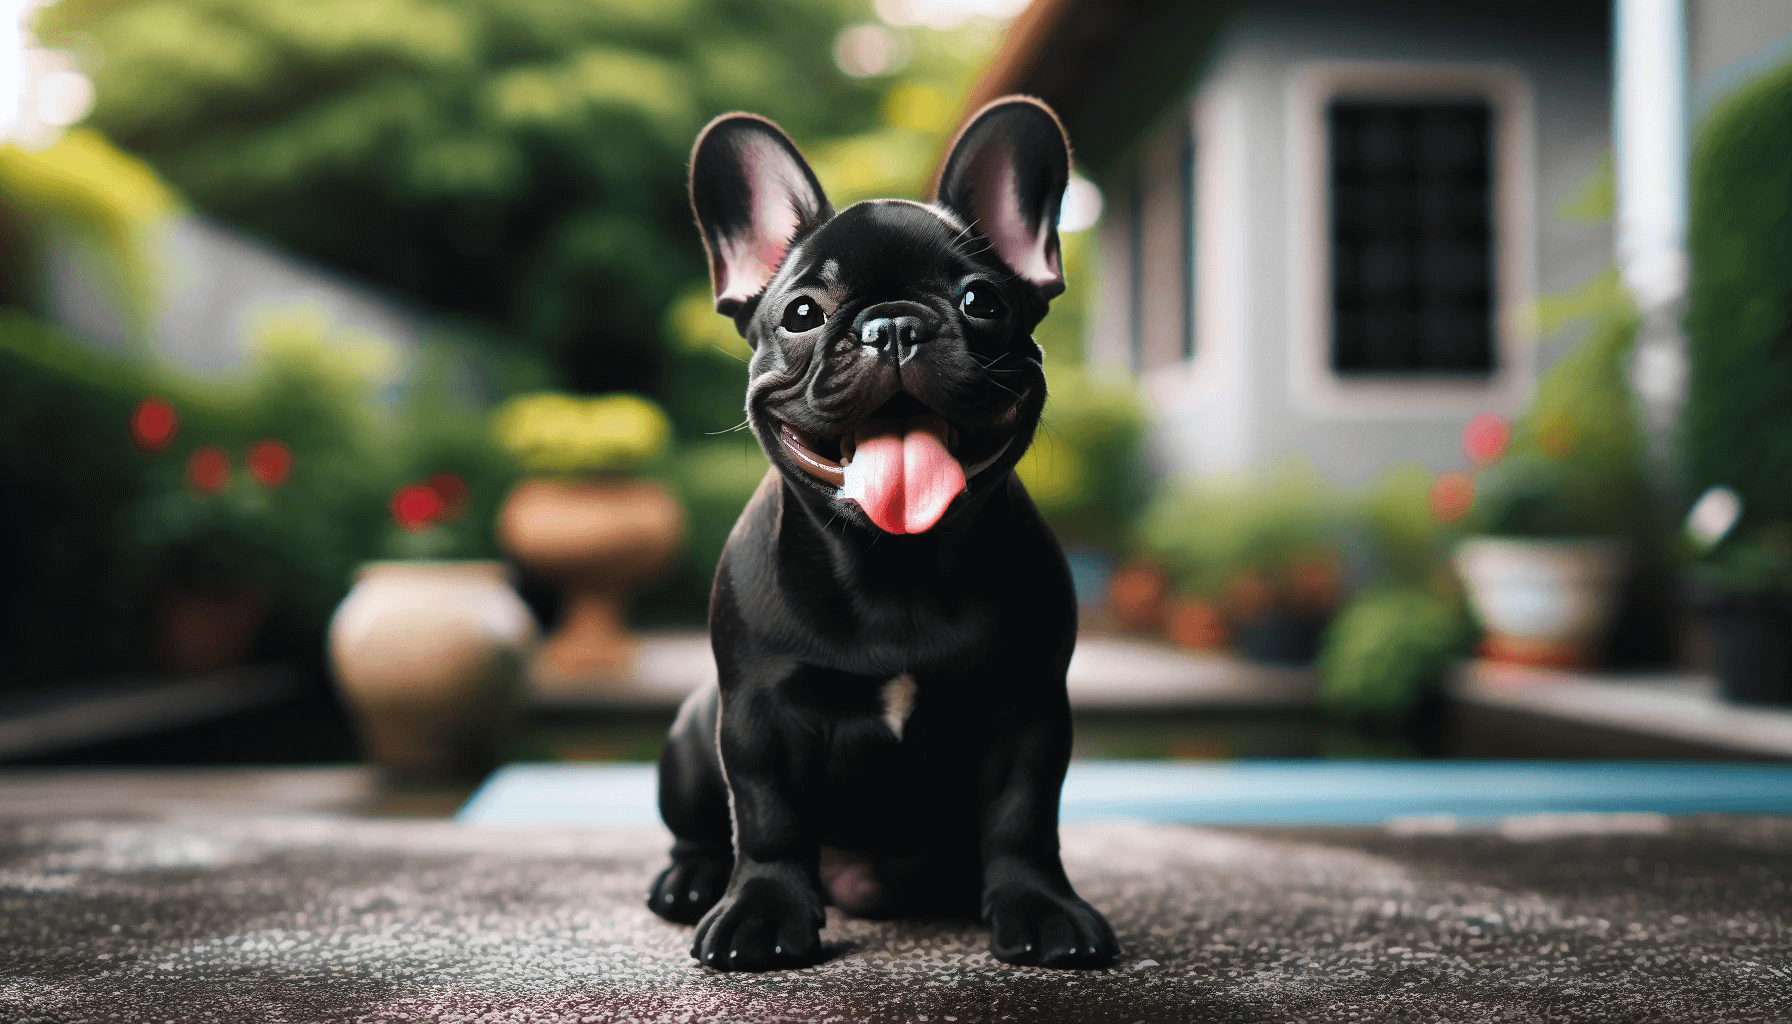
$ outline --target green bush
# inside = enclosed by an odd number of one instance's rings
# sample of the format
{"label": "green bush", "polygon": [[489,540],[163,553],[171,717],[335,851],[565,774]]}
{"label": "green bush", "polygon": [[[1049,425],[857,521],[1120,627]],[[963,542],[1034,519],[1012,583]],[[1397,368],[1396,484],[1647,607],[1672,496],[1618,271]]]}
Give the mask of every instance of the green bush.
{"label": "green bush", "polygon": [[1370,485],[1359,510],[1367,541],[1366,552],[1371,577],[1419,586],[1430,585],[1448,573],[1447,527],[1431,510],[1428,497],[1434,478],[1432,473],[1417,463],[1398,463],[1385,468]]}
{"label": "green bush", "polygon": [[1144,553],[1162,562],[1169,570],[1176,589],[1187,595],[1218,596],[1237,573],[1250,573],[1273,587],[1286,581],[1298,567],[1339,546],[1344,508],[1326,482],[1306,463],[1286,463],[1260,475],[1222,481],[1175,479],[1163,483],[1138,521],[1137,538]]}
{"label": "green bush", "polygon": [[1691,169],[1689,243],[1692,271],[1686,318],[1690,375],[1683,417],[1688,494],[1696,495],[1715,485],[1728,486],[1742,497],[1742,518],[1730,536],[1747,544],[1769,523],[1792,522],[1792,64],[1788,64],[1736,91],[1711,113],[1697,139]]}
{"label": "green bush", "polygon": [[1346,717],[1395,718],[1413,707],[1426,691],[1440,686],[1451,662],[1468,650],[1471,631],[1458,605],[1430,591],[1405,585],[1392,584],[1369,588],[1353,598],[1329,627],[1317,662],[1321,678],[1321,705],[1328,711]]}
{"label": "green bush", "polygon": [[1094,545],[1116,550],[1124,545],[1130,525],[1149,498],[1151,483],[1144,456],[1146,418],[1132,381],[1123,377],[1109,378],[1077,366],[1052,365],[1048,372],[1048,399],[1032,446],[1015,469],[1040,511],[1065,546]]}
{"label": "green bush", "polygon": [[728,436],[686,443],[670,454],[659,476],[683,504],[687,517],[685,546],[672,570],[638,599],[636,619],[649,624],[698,625],[705,620],[710,592],[719,558],[736,520],[767,471],[768,464],[754,436],[744,430]]}

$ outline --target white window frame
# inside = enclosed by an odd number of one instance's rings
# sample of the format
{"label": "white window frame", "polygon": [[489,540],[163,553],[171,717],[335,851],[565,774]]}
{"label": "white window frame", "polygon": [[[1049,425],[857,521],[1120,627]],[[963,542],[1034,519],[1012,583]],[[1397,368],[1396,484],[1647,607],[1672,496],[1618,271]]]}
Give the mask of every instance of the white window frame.
{"label": "white window frame", "polygon": [[[1482,411],[1509,411],[1520,406],[1534,385],[1535,354],[1528,327],[1534,292],[1534,118],[1530,86],[1522,73],[1500,66],[1379,61],[1303,65],[1291,74],[1288,100],[1289,262],[1289,387],[1294,405],[1311,416],[1338,419],[1378,419],[1469,415]],[[1331,366],[1331,209],[1327,109],[1335,99],[1402,100],[1475,100],[1489,103],[1493,120],[1493,233],[1495,249],[1494,372],[1478,378],[1339,375]]]}

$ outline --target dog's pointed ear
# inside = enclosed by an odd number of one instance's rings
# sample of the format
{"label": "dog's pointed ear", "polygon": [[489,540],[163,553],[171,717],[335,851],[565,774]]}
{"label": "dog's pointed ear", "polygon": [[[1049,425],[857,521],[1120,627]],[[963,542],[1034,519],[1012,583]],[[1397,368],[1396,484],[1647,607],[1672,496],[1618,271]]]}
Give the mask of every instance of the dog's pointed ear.
{"label": "dog's pointed ear", "polygon": [[719,116],[700,133],[693,150],[690,168],[690,199],[707,250],[716,311],[732,318],[765,289],[795,239],[832,215],[833,211],[816,177],[791,140],[772,122],[753,115],[736,113]]}
{"label": "dog's pointed ear", "polygon": [[1069,142],[1055,114],[1043,103],[1030,97],[1010,96],[991,102],[974,115],[959,135],[942,170],[934,200],[977,228],[1004,263],[1051,298],[1064,290],[1057,223],[1070,168]]}

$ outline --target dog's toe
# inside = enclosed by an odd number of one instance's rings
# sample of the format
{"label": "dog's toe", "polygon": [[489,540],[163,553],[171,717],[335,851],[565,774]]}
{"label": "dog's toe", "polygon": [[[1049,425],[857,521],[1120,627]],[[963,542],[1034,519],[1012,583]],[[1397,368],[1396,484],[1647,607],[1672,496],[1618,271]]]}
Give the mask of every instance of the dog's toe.
{"label": "dog's toe", "polygon": [[1036,890],[1007,893],[993,900],[989,917],[992,953],[997,959],[1014,964],[1067,969],[1104,967],[1112,963],[1119,954],[1118,942],[1106,920],[1090,904],[1073,896],[1067,898]]}
{"label": "dog's toe", "polygon": [[726,887],[731,865],[713,857],[678,858],[659,874],[650,888],[647,904],[661,918],[681,924],[695,924],[719,901]]}
{"label": "dog's toe", "polygon": [[793,968],[812,964],[820,953],[819,929],[825,917],[819,904],[778,894],[758,892],[736,895],[720,904],[700,922],[691,952],[701,965],[725,971],[758,971]]}

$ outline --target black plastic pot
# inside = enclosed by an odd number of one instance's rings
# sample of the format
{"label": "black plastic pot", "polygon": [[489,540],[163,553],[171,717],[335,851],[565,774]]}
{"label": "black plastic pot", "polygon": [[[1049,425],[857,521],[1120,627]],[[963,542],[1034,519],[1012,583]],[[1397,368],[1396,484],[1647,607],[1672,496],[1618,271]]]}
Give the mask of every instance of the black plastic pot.
{"label": "black plastic pot", "polygon": [[1777,600],[1729,595],[1709,607],[1719,691],[1724,698],[1735,703],[1792,705],[1792,608]]}
{"label": "black plastic pot", "polygon": [[1320,613],[1277,606],[1264,613],[1257,621],[1234,627],[1234,646],[1251,661],[1270,664],[1304,666],[1312,663],[1317,655],[1325,629],[1332,617],[1330,612]]}

